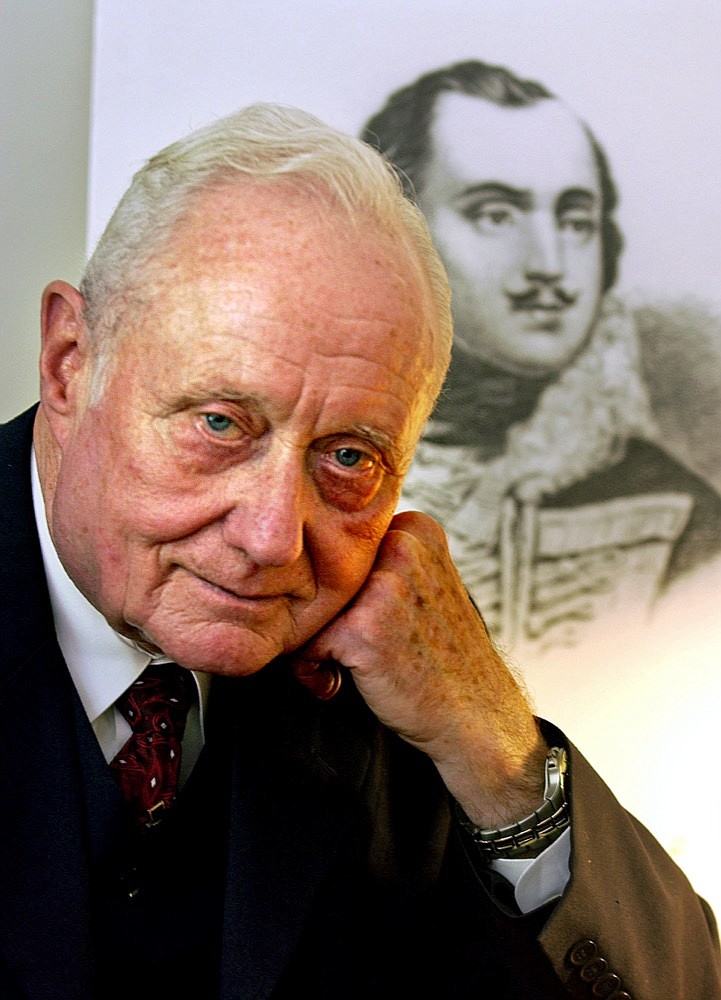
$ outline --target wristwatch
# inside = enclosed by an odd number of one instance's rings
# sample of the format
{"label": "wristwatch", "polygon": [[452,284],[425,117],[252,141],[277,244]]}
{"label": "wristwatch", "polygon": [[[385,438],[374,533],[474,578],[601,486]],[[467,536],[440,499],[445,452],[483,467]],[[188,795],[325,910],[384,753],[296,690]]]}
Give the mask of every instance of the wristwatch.
{"label": "wristwatch", "polygon": [[488,860],[507,857],[528,849],[530,845],[543,846],[540,842],[556,837],[570,822],[568,802],[566,792],[567,757],[565,748],[553,747],[548,753],[545,763],[545,782],[543,802],[540,807],[524,819],[496,829],[483,829],[474,824],[458,807],[457,817],[460,824],[470,835],[475,843]]}

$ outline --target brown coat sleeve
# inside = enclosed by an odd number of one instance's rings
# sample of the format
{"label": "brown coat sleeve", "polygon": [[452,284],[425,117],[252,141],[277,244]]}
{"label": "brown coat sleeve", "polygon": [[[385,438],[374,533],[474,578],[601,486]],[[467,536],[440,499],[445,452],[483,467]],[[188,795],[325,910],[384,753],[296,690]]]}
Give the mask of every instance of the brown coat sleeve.
{"label": "brown coat sleeve", "polygon": [[572,790],[572,839],[571,878],[565,893],[542,930],[538,940],[572,997],[617,996],[597,991],[613,983],[636,1000],[714,1000],[721,997],[721,962],[716,925],[711,909],[697,897],[687,879],[645,827],[623,810],[608,788],[574,747],[569,747]]}

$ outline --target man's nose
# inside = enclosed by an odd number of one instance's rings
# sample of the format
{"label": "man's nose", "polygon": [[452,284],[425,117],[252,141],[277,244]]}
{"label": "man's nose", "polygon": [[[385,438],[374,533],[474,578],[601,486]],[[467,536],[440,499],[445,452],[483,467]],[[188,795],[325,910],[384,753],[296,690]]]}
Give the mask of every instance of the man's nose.
{"label": "man's nose", "polygon": [[311,484],[306,478],[302,464],[288,462],[274,464],[269,455],[258,467],[251,469],[242,466],[237,477],[232,506],[224,519],[224,536],[227,543],[244,552],[248,559],[259,566],[278,567],[290,565],[299,559],[303,551],[305,531],[309,509]]}
{"label": "man's nose", "polygon": [[564,273],[564,262],[561,235],[554,219],[539,213],[529,215],[527,222],[525,269],[525,275],[528,280],[549,283],[560,280]]}

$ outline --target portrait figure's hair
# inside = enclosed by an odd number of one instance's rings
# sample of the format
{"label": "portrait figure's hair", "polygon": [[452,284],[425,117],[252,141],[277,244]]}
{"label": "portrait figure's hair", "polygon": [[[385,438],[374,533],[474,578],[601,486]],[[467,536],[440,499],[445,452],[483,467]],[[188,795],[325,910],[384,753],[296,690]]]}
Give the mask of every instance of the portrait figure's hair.
{"label": "portrait figure's hair", "polygon": [[[438,97],[444,93],[458,93],[487,100],[502,107],[515,108],[529,106],[543,100],[555,99],[555,95],[537,82],[521,79],[505,68],[470,59],[424,74],[412,83],[392,93],[383,108],[366,122],[361,133],[361,139],[379,150],[399,171],[409,197],[417,198],[423,191],[424,174],[430,155],[430,133]],[[597,167],[602,196],[603,291],[607,290],[615,283],[623,242],[621,233],[613,216],[618,200],[616,188],[607,159],[600,145],[586,124],[581,123],[589,138]]]}
{"label": "portrait figure's hair", "polygon": [[85,302],[85,319],[94,352],[94,399],[102,390],[103,373],[129,307],[137,300],[143,278],[197,194],[228,182],[285,183],[344,209],[351,224],[377,226],[379,230],[397,236],[416,261],[428,289],[427,318],[439,351],[439,389],[452,342],[450,295],[445,270],[434,247],[422,213],[406,195],[395,169],[378,152],[356,138],[329,127],[313,116],[297,109],[258,103],[216,121],[175,142],[148,160],[132,179],[87,264],[80,286]]}

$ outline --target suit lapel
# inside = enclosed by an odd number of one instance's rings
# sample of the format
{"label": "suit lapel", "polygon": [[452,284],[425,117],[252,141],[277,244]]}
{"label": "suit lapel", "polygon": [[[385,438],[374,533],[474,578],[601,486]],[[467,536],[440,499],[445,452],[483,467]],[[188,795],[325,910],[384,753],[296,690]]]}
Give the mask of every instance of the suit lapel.
{"label": "suit lapel", "polygon": [[0,832],[0,882],[1,888],[0,949],[7,965],[14,969],[30,998],[61,998],[82,995],[81,983],[89,990],[88,884],[84,818],[72,707],[64,665],[54,642],[43,643],[4,687],[0,696],[0,731],[3,735],[3,762],[0,772],[0,797],[4,812]]}
{"label": "suit lapel", "polygon": [[0,955],[28,997],[58,1000],[90,994],[87,860],[85,852],[84,817],[72,700],[75,694],[56,641],[33,515],[29,471],[32,412],[0,429],[0,632],[4,638],[0,658],[0,800],[3,816],[0,831]]}

